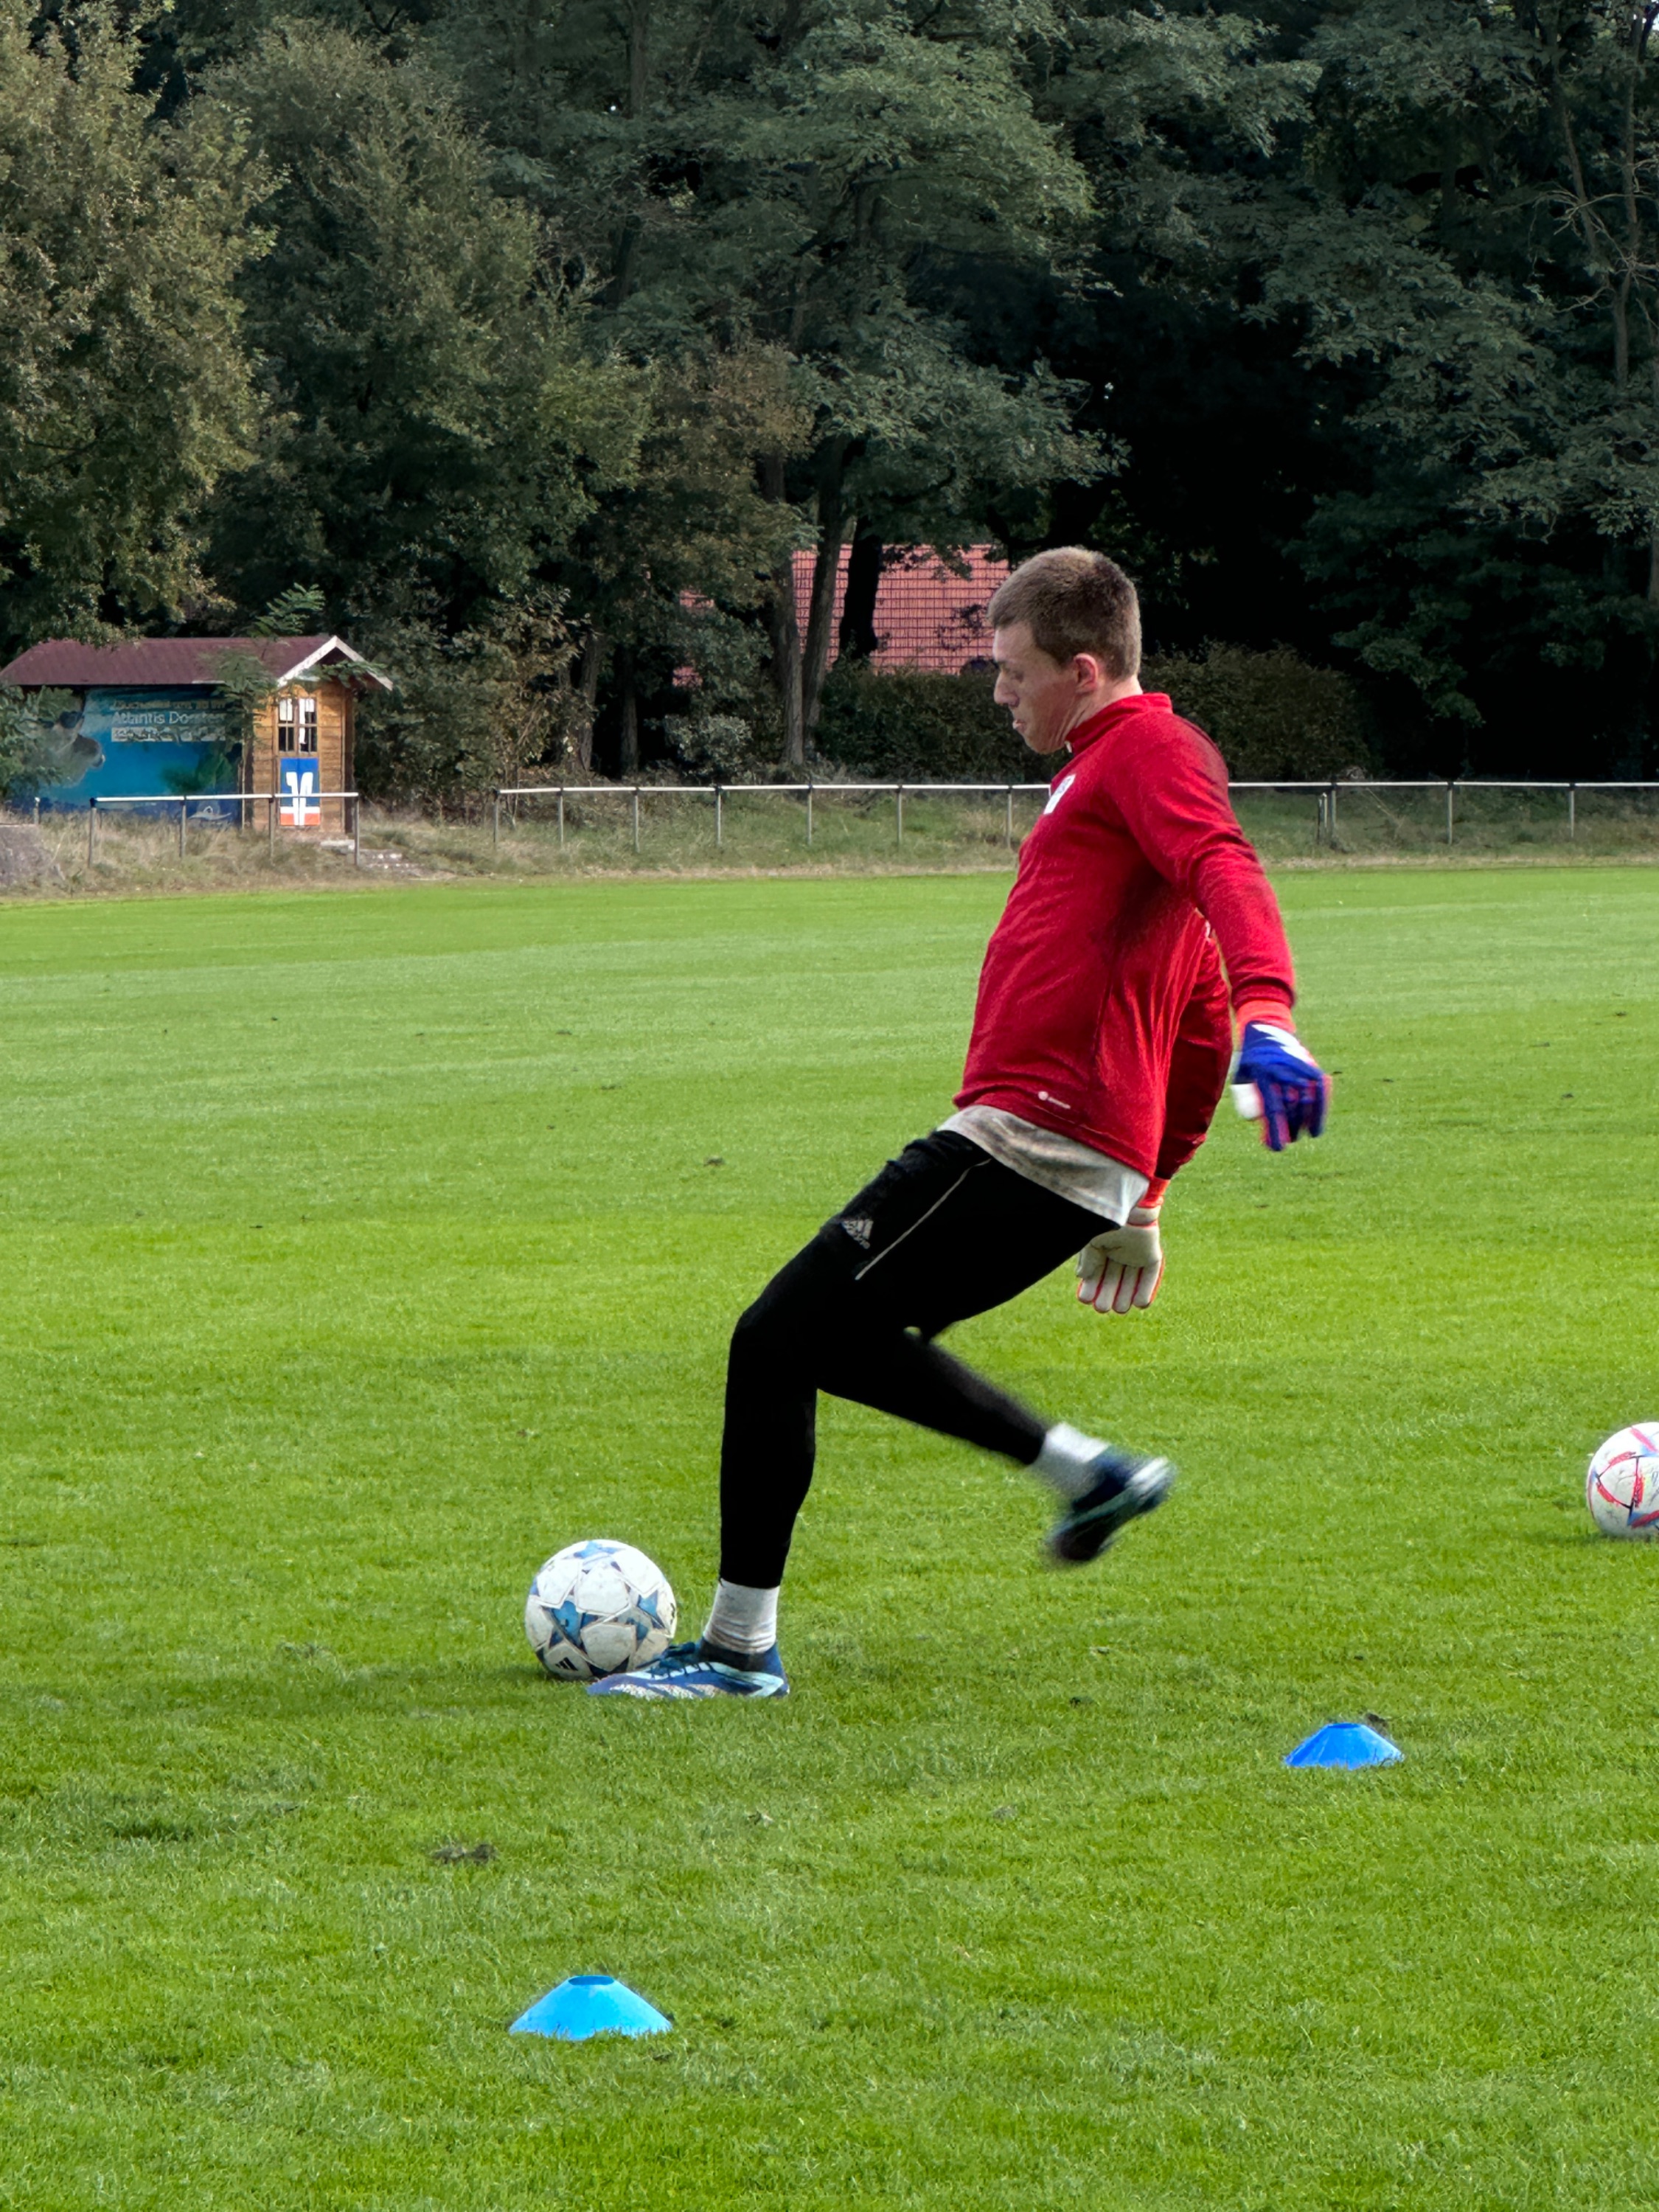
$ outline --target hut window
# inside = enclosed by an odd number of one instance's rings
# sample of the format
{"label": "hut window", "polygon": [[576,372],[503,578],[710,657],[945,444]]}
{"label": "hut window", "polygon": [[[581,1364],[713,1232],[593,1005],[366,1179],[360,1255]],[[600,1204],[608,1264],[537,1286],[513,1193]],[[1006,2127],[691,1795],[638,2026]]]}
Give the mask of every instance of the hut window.
{"label": "hut window", "polygon": [[318,747],[317,726],[317,700],[312,694],[283,695],[277,702],[279,749],[285,753],[316,753]]}

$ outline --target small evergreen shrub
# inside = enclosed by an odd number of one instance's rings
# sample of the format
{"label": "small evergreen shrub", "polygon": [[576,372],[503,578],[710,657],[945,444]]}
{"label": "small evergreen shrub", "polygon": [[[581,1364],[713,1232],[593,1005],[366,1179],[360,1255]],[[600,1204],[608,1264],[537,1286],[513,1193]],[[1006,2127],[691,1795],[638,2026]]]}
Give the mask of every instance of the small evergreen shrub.
{"label": "small evergreen shrub", "polygon": [[662,766],[665,774],[674,781],[708,784],[765,781],[776,775],[775,749],[757,738],[752,721],[735,714],[696,713],[664,717],[660,725],[669,758]]}

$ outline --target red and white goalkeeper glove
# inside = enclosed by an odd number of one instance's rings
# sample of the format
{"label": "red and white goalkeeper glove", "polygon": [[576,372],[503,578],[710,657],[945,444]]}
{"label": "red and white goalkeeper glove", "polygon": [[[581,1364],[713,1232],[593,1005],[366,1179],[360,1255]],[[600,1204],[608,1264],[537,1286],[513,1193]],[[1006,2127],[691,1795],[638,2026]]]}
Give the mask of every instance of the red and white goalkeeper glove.
{"label": "red and white goalkeeper glove", "polygon": [[1124,1314],[1151,1306],[1161,1280],[1164,1264],[1158,1225],[1161,1195],[1132,1208],[1124,1224],[1103,1233],[1085,1248],[1078,1258],[1078,1298],[1100,1313]]}

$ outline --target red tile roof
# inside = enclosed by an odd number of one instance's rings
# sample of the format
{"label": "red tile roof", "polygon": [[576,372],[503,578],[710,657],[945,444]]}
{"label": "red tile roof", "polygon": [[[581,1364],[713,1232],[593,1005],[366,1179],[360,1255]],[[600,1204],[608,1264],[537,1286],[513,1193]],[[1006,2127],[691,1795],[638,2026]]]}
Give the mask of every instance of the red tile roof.
{"label": "red tile roof", "polygon": [[[984,615],[988,600],[1010,572],[1010,566],[989,544],[966,549],[966,575],[957,575],[932,548],[888,547],[876,601],[874,628],[880,643],[872,663],[878,671],[908,666],[957,673],[971,661],[990,659],[990,631]],[[803,550],[794,555],[793,578],[798,621],[804,636],[808,618],[813,555]],[[850,549],[842,549],[836,584],[830,660],[836,659]]]}
{"label": "red tile roof", "polygon": [[252,654],[279,681],[298,673],[311,660],[352,662],[359,658],[343,641],[328,633],[295,638],[220,638],[187,637],[131,640],[101,647],[64,639],[46,640],[27,649],[0,671],[0,681],[20,686],[40,685],[78,689],[97,686],[173,688],[216,684],[220,658],[228,652]]}

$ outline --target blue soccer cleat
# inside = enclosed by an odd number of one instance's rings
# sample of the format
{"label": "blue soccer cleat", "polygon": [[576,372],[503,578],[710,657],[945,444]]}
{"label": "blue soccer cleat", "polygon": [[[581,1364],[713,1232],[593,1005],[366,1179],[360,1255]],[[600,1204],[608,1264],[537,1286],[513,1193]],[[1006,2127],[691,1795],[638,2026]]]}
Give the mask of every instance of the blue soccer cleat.
{"label": "blue soccer cleat", "polygon": [[775,1644],[766,1654],[755,1657],[723,1651],[698,1640],[673,1645],[642,1668],[609,1675],[589,1685],[588,1694],[620,1694],[641,1698],[690,1699],[716,1697],[763,1698],[788,1695],[789,1688]]}
{"label": "blue soccer cleat", "polygon": [[1098,1557],[1132,1519],[1152,1510],[1164,1502],[1173,1485],[1176,1471],[1171,1462],[1161,1456],[1141,1460],[1110,1450],[1102,1454],[1094,1464],[1099,1472],[1096,1483],[1073,1504],[1048,1534],[1047,1549],[1053,1562],[1066,1565],[1085,1564]]}

